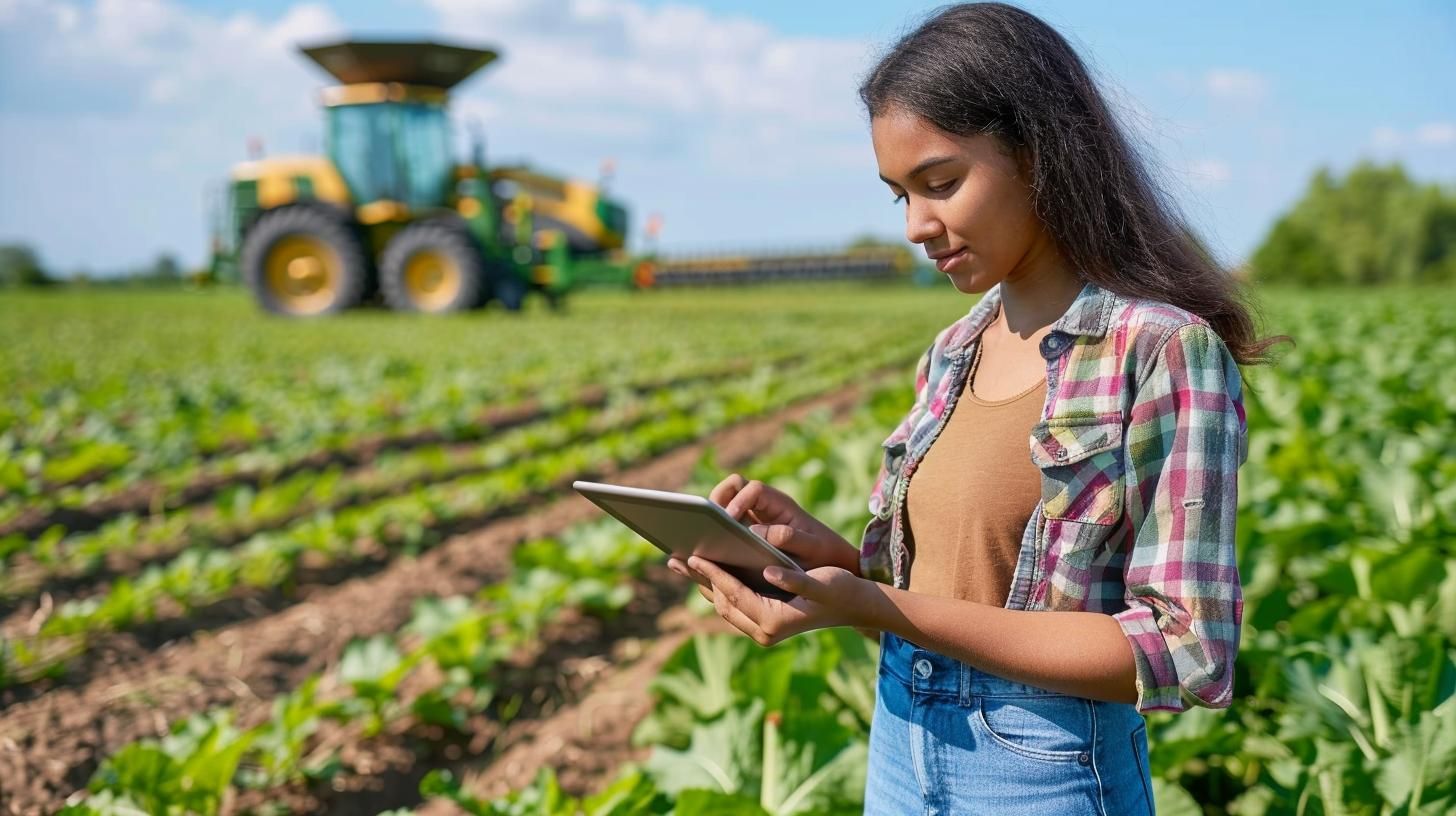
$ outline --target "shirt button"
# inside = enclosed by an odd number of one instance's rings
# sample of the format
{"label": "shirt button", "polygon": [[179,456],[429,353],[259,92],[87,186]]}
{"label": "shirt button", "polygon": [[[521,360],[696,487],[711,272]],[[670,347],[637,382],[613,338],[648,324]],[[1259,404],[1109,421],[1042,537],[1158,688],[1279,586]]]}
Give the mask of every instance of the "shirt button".
{"label": "shirt button", "polygon": [[1064,448],[1060,448],[1055,451],[1053,455],[1055,460],[1060,461],[1065,461],[1068,455],[1067,452]]}
{"label": "shirt button", "polygon": [[917,675],[922,679],[929,678],[932,672],[932,668],[929,661],[923,658],[916,661],[914,668]]}

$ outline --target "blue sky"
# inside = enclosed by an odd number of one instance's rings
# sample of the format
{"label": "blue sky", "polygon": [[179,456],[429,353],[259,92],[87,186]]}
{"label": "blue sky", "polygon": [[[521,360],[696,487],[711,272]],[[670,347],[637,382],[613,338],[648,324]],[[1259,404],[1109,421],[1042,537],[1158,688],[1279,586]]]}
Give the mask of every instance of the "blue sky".
{"label": "blue sky", "polygon": [[[498,46],[504,59],[461,86],[454,103],[457,118],[483,124],[492,161],[525,161],[558,172],[594,179],[604,158],[616,161],[612,191],[630,204],[639,227],[650,212],[663,215],[662,249],[696,251],[833,245],[862,232],[902,236],[902,214],[880,182],[854,88],[876,53],[936,5],[911,2],[659,2],[655,0],[259,0],[0,0],[0,241],[25,240],[52,268],[106,273],[146,262],[165,250],[198,265],[206,253],[205,192],[243,158],[248,137],[261,138],[269,155],[318,151],[322,124],[314,102],[325,77],[291,49],[344,34],[426,36]],[[1400,160],[1417,177],[1449,183],[1456,179],[1456,3],[1186,3],[1029,1],[1023,5],[1047,19],[1077,45],[1160,168],[1165,183],[1220,255],[1232,262],[1252,252],[1274,218],[1297,198],[1316,166],[1346,168],[1359,159]]]}

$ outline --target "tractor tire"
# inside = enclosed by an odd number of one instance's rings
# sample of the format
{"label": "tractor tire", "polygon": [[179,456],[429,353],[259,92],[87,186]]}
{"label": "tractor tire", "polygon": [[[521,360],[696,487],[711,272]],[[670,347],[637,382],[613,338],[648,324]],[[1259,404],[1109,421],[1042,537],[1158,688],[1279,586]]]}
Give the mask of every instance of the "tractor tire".
{"label": "tractor tire", "polygon": [[263,213],[247,231],[241,246],[240,265],[243,280],[263,308],[272,313],[295,317],[309,317],[336,313],[359,303],[368,284],[368,267],[361,242],[352,226],[341,215],[323,207],[308,205],[288,205]]}
{"label": "tractor tire", "polygon": [[479,305],[485,286],[485,275],[480,251],[464,223],[450,219],[433,219],[408,225],[389,241],[380,259],[380,288],[386,303],[394,310],[430,313],[444,313],[470,309]]}

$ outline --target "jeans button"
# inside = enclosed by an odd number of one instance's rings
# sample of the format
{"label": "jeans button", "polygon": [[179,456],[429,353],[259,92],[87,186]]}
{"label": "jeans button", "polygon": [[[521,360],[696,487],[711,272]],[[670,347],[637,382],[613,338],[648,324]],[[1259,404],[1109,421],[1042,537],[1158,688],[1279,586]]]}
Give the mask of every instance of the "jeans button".
{"label": "jeans button", "polygon": [[1078,755],[1078,760],[1080,764],[1086,765],[1090,762],[1090,758],[1089,753],[1083,752]]}
{"label": "jeans button", "polygon": [[932,668],[929,661],[923,658],[916,661],[914,668],[917,675],[923,679],[928,678],[932,672]]}

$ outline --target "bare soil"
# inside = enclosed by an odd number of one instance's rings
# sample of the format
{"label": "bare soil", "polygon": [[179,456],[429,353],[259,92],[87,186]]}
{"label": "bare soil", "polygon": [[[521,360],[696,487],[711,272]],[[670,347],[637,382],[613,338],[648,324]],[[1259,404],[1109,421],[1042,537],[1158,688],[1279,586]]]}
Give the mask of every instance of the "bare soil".
{"label": "bare soil", "polygon": [[[82,683],[16,702],[0,712],[0,814],[48,813],[60,806],[67,795],[84,786],[102,758],[135,739],[162,735],[177,718],[219,706],[236,706],[244,722],[307,677],[331,668],[350,639],[397,631],[409,618],[415,598],[469,593],[500,579],[508,569],[510,549],[520,541],[552,534],[601,514],[586,500],[571,493],[526,516],[504,519],[456,536],[417,558],[394,558],[373,574],[353,577],[336,586],[319,586],[299,602],[277,609],[260,606],[261,617],[235,622],[218,630],[196,632],[95,668]],[[778,438],[783,427],[822,407],[843,413],[857,403],[861,388],[853,386],[800,403],[773,416],[740,424],[612,476],[616,481],[671,490],[686,484],[705,448],[712,447],[721,466],[731,470],[762,452]],[[388,762],[375,767],[372,777],[389,782]],[[421,765],[407,750],[397,756],[411,770]],[[398,773],[398,790],[408,789],[412,770]],[[370,813],[378,813],[377,797],[368,795]],[[328,808],[348,812],[342,800],[334,800]]]}
{"label": "bare soil", "polygon": [[481,798],[499,797],[530,784],[542,768],[551,767],[564,789],[577,796],[594,792],[607,783],[625,762],[645,760],[651,749],[632,746],[629,739],[637,724],[650,712],[653,700],[648,687],[668,658],[695,633],[737,632],[716,615],[698,618],[681,605],[665,613],[661,625],[662,633],[653,643],[636,642],[642,651],[635,660],[623,658],[610,664],[584,697],[536,725],[524,739],[489,762],[471,761],[453,769],[466,791]]}

